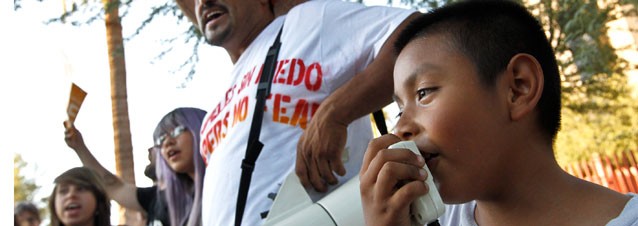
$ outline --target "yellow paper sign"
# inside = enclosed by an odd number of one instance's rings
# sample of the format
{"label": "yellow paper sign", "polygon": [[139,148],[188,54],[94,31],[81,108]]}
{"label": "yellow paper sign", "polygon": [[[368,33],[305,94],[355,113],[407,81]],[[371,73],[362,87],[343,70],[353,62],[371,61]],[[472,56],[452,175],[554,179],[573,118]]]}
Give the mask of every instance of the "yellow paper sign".
{"label": "yellow paper sign", "polygon": [[69,101],[67,108],[68,122],[72,125],[74,122],[87,93],[74,83],[72,83]]}

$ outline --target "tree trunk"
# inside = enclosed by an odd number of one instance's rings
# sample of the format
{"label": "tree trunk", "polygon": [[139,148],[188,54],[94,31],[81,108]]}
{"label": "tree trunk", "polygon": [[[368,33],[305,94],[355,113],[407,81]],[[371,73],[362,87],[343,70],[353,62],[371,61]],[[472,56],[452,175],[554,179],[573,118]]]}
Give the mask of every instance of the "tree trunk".
{"label": "tree trunk", "polygon": [[[112,111],[114,135],[114,146],[116,169],[116,174],[124,181],[128,183],[135,184],[134,166],[132,151],[132,146],[128,113],[126,73],[124,48],[122,34],[122,27],[119,12],[120,0],[103,0],[105,12],[106,39],[107,41],[110,72]],[[131,225],[135,225],[139,224],[138,213],[134,213],[121,207],[119,208],[120,220],[118,224]]]}

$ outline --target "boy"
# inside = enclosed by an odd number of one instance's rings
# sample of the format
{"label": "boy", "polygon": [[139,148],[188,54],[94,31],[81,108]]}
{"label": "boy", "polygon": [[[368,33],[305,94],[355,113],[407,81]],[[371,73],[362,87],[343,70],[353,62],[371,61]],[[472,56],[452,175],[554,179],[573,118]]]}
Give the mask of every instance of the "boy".
{"label": "boy", "polygon": [[[553,143],[560,124],[560,78],[554,54],[541,26],[524,7],[510,1],[468,1],[443,7],[417,19],[403,31],[396,43],[396,48],[399,53],[394,71],[395,99],[401,110],[394,134],[381,137],[370,142],[361,171],[361,193],[367,225],[410,225],[409,206],[417,198],[428,193],[428,187],[423,185],[426,177],[433,176],[443,200],[448,205],[445,213],[439,220],[442,225],[638,225],[638,196],[631,194],[625,195],[569,175],[560,168],[554,158]],[[389,150],[385,148],[400,140],[414,140],[423,156],[417,156],[406,150]],[[433,175],[427,175],[420,169],[426,163]]]}

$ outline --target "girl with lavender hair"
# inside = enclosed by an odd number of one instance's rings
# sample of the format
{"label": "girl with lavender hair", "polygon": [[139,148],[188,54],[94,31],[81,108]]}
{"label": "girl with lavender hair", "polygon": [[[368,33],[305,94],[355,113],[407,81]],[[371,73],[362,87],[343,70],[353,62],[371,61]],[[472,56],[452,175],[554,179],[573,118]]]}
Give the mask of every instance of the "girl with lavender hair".
{"label": "girl with lavender hair", "polygon": [[155,161],[156,173],[158,177],[158,183],[152,187],[142,188],[125,182],[107,170],[98,162],[85,145],[81,133],[71,124],[65,121],[65,140],[68,146],[74,150],[82,162],[84,166],[95,170],[104,182],[106,191],[110,197],[125,208],[141,212],[145,215],[149,226],[161,225],[166,226],[201,226],[201,197],[202,183],[205,166],[199,151],[200,135],[199,131],[206,112],[197,108],[184,107],[175,109],[164,116],[158,124],[153,134],[154,146],[148,150],[156,156]]}
{"label": "girl with lavender hair", "polygon": [[164,116],[156,128],[153,136],[156,146],[160,149],[156,153],[157,157],[156,168],[160,190],[164,190],[164,194],[167,202],[171,225],[201,225],[201,195],[203,175],[205,171],[205,167],[204,162],[199,152],[199,144],[200,140],[199,131],[206,112],[200,109],[194,108],[178,108]]}

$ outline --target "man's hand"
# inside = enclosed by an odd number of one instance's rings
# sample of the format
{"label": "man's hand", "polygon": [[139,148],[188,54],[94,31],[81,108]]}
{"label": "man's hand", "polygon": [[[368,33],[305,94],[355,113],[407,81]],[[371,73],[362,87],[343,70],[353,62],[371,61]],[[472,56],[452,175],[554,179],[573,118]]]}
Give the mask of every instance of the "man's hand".
{"label": "man's hand", "polygon": [[341,158],[347,138],[347,124],[337,122],[329,117],[321,117],[318,110],[299,140],[297,151],[296,172],[301,182],[305,187],[312,186],[316,191],[323,192],[327,191],[327,184],[333,185],[339,183],[333,172],[341,176],[345,175],[346,171]]}
{"label": "man's hand", "polygon": [[86,146],[83,140],[82,134],[71,124],[67,121],[64,122],[65,132],[65,141],[68,146],[74,150],[78,150],[83,148],[86,149]]}
{"label": "man's hand", "polygon": [[411,225],[410,210],[410,204],[421,196],[427,194],[428,189],[424,182],[427,176],[425,172],[422,168],[425,163],[423,157],[417,155],[408,150],[391,150],[387,149],[388,146],[401,140],[394,135],[390,134],[375,139],[370,143],[364,157],[363,164],[360,173],[360,189],[366,225],[402,225],[407,226]]}

